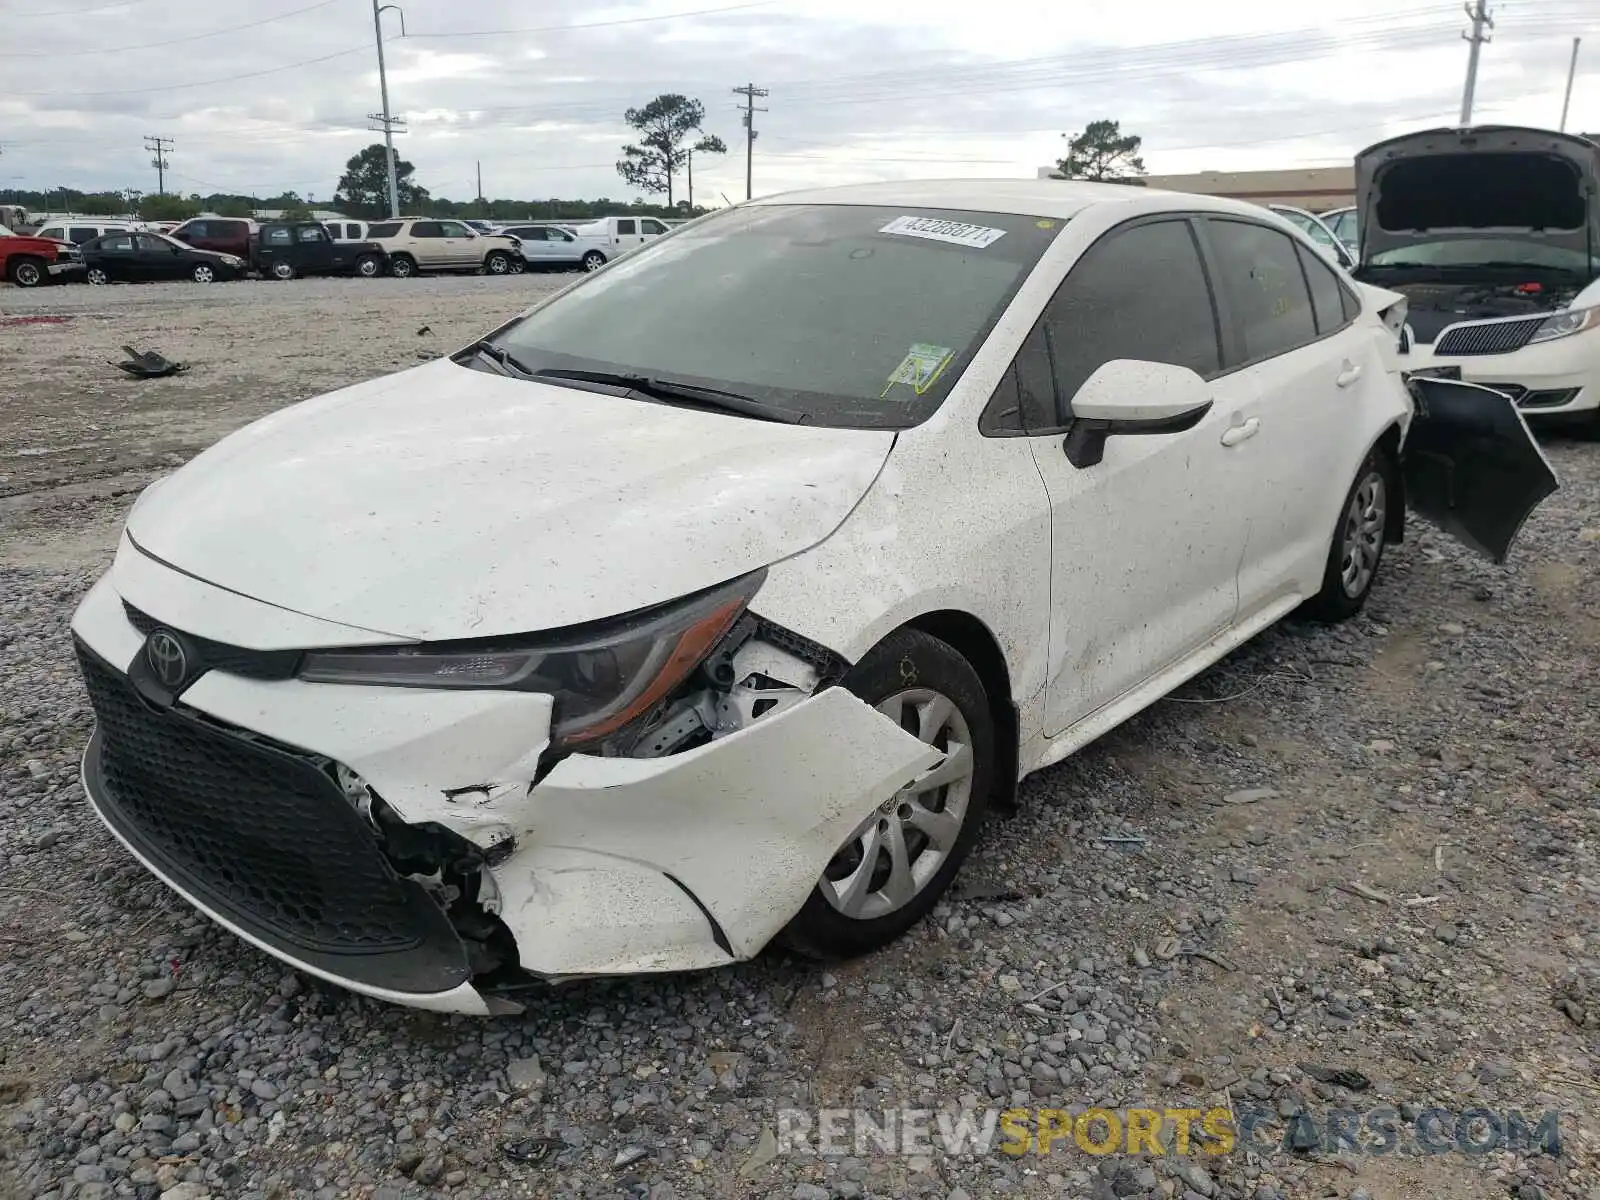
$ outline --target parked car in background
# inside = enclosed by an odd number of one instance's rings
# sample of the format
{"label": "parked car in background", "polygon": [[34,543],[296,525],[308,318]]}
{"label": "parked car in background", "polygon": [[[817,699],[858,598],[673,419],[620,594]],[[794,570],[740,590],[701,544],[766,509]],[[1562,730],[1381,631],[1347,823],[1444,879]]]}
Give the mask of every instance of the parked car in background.
{"label": "parked car in background", "polygon": [[1023,181],[896,182],[775,195],[729,209],[574,285],[448,357],[284,409],[200,454],[138,497],[110,570],[84,597],[70,625],[97,727],[83,757],[83,792],[121,844],[192,906],[297,970],[394,1003],[472,1014],[514,1011],[556,979],[723,967],[777,940],[814,958],[855,956],[891,942],[933,911],[978,841],[986,812],[1013,804],[1021,778],[1072,755],[1300,606],[1331,621],[1358,614],[1404,521],[1402,495],[1496,559],[1557,481],[1505,395],[1445,380],[1401,381],[1390,294],[1353,285],[1305,237],[1253,204],[1106,184]]}
{"label": "parked car in background", "polygon": [[646,217],[610,217],[574,226],[573,231],[577,237],[586,241],[596,253],[586,253],[583,260],[586,269],[595,270],[607,261],[668,233],[668,227],[659,219]]}
{"label": "parked car in background", "polygon": [[492,234],[499,231],[499,226],[492,222],[484,220],[474,219],[470,219],[463,222],[479,234]]}
{"label": "parked car in background", "polygon": [[247,264],[253,262],[255,242],[258,227],[256,221],[234,218],[201,217],[184,221],[172,229],[169,236],[195,248],[233,256],[241,259]]}
{"label": "parked car in background", "polygon": [[1356,207],[1344,207],[1326,211],[1318,216],[1354,257],[1358,253],[1359,241],[1359,226],[1358,213]]}
{"label": "parked car in background", "polygon": [[107,235],[87,243],[81,248],[88,282],[92,284],[188,279],[201,283],[241,279],[246,275],[248,262],[239,256],[194,248],[168,235],[146,232],[132,233],[122,232]]}
{"label": "parked car in background", "polygon": [[461,221],[434,219],[407,218],[402,220],[373,223],[368,230],[368,239],[378,244],[388,256],[391,275],[403,278],[425,271],[458,271],[482,269],[486,274],[503,275],[516,272],[524,261],[518,243],[510,238],[492,235],[481,235]]}
{"label": "parked car in background", "polygon": [[84,268],[84,260],[79,247],[68,241],[14,233],[6,226],[0,225],[0,277],[20,287],[36,287],[56,279],[65,280],[81,274]]}
{"label": "parked car in background", "polygon": [[370,240],[368,232],[369,224],[362,220],[323,221],[333,240],[341,242],[364,242]]}
{"label": "parked car in background", "polygon": [[1307,210],[1287,205],[1270,204],[1265,207],[1283,217],[1310,237],[1336,265],[1347,271],[1355,266],[1355,257],[1324,222]]}
{"label": "parked car in background", "polygon": [[594,258],[596,267],[606,261],[607,255],[597,242],[583,239],[568,229],[552,223],[509,225],[500,232],[518,239],[525,262],[530,266],[549,266],[568,267],[587,266],[586,255]]}
{"label": "parked car in background", "polygon": [[1411,343],[1407,356],[1410,368],[1446,374],[1506,392],[1528,417],[1585,424],[1600,434],[1600,148],[1583,137],[1529,127],[1485,126],[1428,130],[1387,140],[1361,151],[1355,162],[1361,244],[1356,278],[1406,296]]}
{"label": "parked car in background", "polygon": [[388,257],[382,245],[376,242],[343,242],[334,240],[322,223],[313,221],[287,222],[262,222],[259,228],[256,243],[256,269],[264,276],[279,280],[289,280],[302,275],[351,274],[371,278],[384,274],[388,268]]}
{"label": "parked car in background", "polygon": [[135,222],[87,218],[80,221],[64,222],[55,222],[40,228],[36,236],[70,242],[78,246],[112,232],[131,232],[149,228],[143,222]]}

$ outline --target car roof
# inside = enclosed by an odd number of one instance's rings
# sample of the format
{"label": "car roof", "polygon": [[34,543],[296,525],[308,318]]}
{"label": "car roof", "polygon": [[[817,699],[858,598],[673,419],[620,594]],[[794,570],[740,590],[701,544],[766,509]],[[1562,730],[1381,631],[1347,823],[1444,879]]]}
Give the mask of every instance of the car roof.
{"label": "car roof", "polygon": [[947,209],[1067,219],[1092,207],[1111,205],[1128,208],[1130,216],[1138,212],[1174,209],[1217,212],[1260,217],[1261,207],[1245,201],[1131,185],[1058,180],[972,179],[894,181],[794,191],[760,198],[752,204],[828,204]]}

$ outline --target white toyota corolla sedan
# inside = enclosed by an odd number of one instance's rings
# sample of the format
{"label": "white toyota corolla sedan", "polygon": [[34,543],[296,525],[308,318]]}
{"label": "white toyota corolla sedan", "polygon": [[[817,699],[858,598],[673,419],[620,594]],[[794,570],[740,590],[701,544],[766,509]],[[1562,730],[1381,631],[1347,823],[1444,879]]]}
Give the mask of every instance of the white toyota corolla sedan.
{"label": "white toyota corolla sedan", "polygon": [[775,939],[822,958],[881,947],[927,914],[973,847],[987,809],[1012,802],[1020,777],[1067,757],[1294,609],[1337,620],[1359,610],[1410,503],[1496,559],[1556,480],[1506,396],[1462,383],[1402,380],[1396,348],[1403,298],[1351,283],[1291,226],[1257,206],[1110,184],[960,181],[886,184],[772,196],[690,224],[566,288],[452,357],[291,406],[221,441],[137,499],[111,570],[82,601],[72,625],[98,728],[84,756],[84,788],[107,827],[152,871],[213,920],[299,969],[369,995],[423,1008],[473,1013],[514,1010],[525,991],[562,978],[713,967],[754,956]]}

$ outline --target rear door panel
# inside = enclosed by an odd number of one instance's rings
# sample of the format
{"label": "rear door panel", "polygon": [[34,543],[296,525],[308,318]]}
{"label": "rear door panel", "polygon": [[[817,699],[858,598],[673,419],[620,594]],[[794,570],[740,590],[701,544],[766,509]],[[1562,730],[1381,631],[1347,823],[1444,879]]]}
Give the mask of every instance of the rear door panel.
{"label": "rear door panel", "polygon": [[1462,543],[1502,564],[1519,530],[1540,503],[1559,488],[1559,480],[1511,399],[1504,394],[1472,383],[1414,375],[1407,380],[1416,410],[1402,451],[1405,482],[1410,506]]}

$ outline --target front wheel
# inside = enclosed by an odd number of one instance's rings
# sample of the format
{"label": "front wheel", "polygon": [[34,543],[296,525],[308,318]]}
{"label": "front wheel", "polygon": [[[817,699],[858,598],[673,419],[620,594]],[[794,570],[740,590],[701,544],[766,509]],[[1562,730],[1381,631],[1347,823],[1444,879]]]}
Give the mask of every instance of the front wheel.
{"label": "front wheel", "polygon": [[590,272],[598,270],[605,265],[606,260],[604,255],[597,251],[589,251],[581,258],[583,269]]}
{"label": "front wheel", "polygon": [[1396,469],[1391,456],[1382,448],[1374,448],[1363,462],[1346,497],[1330,548],[1321,590],[1307,603],[1307,613],[1317,620],[1336,622],[1351,618],[1361,610],[1376,579],[1386,543],[1391,505],[1397,502]]}
{"label": "front wheel", "polygon": [[98,267],[89,267],[86,273],[86,281],[91,285],[104,285],[109,284],[110,278],[106,271],[102,268]]}
{"label": "front wheel", "polygon": [[492,251],[485,257],[484,268],[487,273],[493,275],[505,275],[510,273],[512,269],[512,263],[509,255],[502,251]]}
{"label": "front wheel", "polygon": [[845,678],[844,686],[913,735],[945,753],[943,760],[889,796],[862,820],[829,862],[811,895],[782,935],[784,943],[803,955],[822,959],[846,958],[875,950],[896,939],[925,916],[946,891],[977,838],[994,782],[996,730],[989,698],[975,669],[951,645],[918,630],[901,630],[870,651]]}
{"label": "front wheel", "polygon": [[13,283],[19,287],[28,288],[40,286],[47,277],[46,267],[36,259],[25,257],[19,257],[13,261],[8,272]]}
{"label": "front wheel", "polygon": [[192,269],[191,276],[196,283],[209,284],[215,281],[216,277],[215,269],[211,265],[204,263],[196,263]]}

